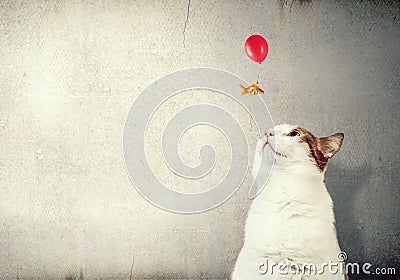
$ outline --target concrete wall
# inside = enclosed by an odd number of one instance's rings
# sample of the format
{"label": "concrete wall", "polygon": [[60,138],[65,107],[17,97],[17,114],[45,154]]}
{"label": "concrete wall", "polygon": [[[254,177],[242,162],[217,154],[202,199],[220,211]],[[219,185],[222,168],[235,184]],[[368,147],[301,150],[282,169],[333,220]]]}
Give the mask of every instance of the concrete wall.
{"label": "concrete wall", "polygon": [[[89,277],[153,279],[158,278],[200,278],[225,279],[229,276],[242,243],[244,221],[250,201],[247,197],[250,175],[233,198],[214,210],[194,215],[178,215],[158,209],[146,201],[133,187],[125,169],[121,142],[124,122],[131,105],[144,88],[156,79],[176,70],[200,66],[218,68],[231,72],[248,81],[255,80],[258,67],[244,55],[243,44],[249,34],[260,33],[266,37],[270,45],[270,54],[261,69],[260,78],[267,93],[264,97],[275,123],[298,123],[320,136],[338,131],[344,132],[346,136],[342,150],[331,162],[327,176],[327,186],[334,199],[340,245],[352,261],[366,261],[379,265],[394,266],[400,263],[400,223],[398,219],[400,204],[398,149],[400,143],[398,130],[400,97],[400,4],[344,1],[192,1],[188,12],[188,1],[2,1],[0,11],[0,278],[35,277],[40,278]],[[234,100],[220,98],[206,91],[179,96],[168,101],[163,109],[166,116],[158,115],[149,131],[149,143],[156,143],[160,126],[185,104],[209,101],[226,107],[241,123],[253,146],[257,134],[246,111]],[[228,157],[225,152],[226,139],[213,129],[205,127],[183,140],[182,157],[194,165],[199,159],[192,152],[191,141],[212,142],[222,153],[221,162],[209,182],[218,180],[218,172],[223,173]],[[147,147],[151,164],[160,178],[178,190],[185,189],[188,182],[174,178],[159,159],[159,147],[155,144]]]}

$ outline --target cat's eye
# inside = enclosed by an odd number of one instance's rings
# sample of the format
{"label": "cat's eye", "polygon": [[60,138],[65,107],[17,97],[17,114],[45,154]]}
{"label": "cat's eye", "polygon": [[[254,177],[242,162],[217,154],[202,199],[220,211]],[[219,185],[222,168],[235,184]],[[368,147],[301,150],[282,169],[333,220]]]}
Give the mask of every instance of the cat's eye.
{"label": "cat's eye", "polygon": [[288,135],[289,136],[291,137],[300,136],[300,133],[296,130],[291,131]]}

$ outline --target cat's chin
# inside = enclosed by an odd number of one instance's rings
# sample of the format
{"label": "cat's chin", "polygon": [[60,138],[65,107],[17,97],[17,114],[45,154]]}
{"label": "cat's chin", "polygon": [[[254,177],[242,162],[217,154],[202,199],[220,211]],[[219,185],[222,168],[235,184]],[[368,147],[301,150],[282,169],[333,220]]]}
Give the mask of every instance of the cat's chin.
{"label": "cat's chin", "polygon": [[270,142],[266,141],[263,147],[264,154],[265,153],[273,154],[271,155],[273,156],[287,158],[287,155],[280,152],[276,150]]}

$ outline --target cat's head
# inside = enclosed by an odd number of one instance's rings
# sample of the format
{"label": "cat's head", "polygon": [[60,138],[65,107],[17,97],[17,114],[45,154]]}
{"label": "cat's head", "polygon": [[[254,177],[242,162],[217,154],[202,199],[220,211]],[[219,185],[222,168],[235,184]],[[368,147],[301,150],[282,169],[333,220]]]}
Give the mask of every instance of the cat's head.
{"label": "cat's head", "polygon": [[275,126],[273,130],[267,131],[265,134],[265,142],[263,149],[268,149],[271,153],[275,153],[275,164],[278,166],[291,166],[299,164],[306,166],[313,166],[320,172],[324,172],[329,159],[340,150],[344,137],[344,133],[338,133],[325,137],[320,138],[315,136],[305,129],[298,126],[284,124]]}

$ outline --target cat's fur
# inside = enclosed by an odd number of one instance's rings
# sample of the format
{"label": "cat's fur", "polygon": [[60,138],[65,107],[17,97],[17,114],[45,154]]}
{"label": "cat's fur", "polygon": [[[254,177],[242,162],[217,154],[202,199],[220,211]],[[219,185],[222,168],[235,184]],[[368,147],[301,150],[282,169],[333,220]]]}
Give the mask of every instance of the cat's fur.
{"label": "cat's fur", "polygon": [[341,273],[333,274],[326,267],[324,274],[304,272],[305,275],[281,274],[276,266],[272,274],[270,268],[267,273],[261,274],[258,269],[265,270],[265,266],[258,266],[268,260],[268,265],[275,263],[297,264],[314,263],[319,270],[319,266],[330,261],[343,265],[337,260],[337,255],[340,251],[336,235],[335,223],[332,200],[325,186],[324,177],[327,161],[340,149],[344,136],[341,132],[320,139],[301,127],[286,124],[277,126],[257,143],[253,167],[253,177],[256,178],[258,172],[263,172],[266,167],[261,163],[263,158],[275,163],[270,177],[266,186],[254,200],[249,211],[245,229],[245,241],[236,263],[231,279],[235,280],[271,279],[345,279],[345,275]]}

